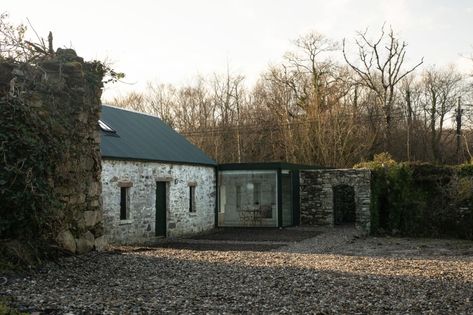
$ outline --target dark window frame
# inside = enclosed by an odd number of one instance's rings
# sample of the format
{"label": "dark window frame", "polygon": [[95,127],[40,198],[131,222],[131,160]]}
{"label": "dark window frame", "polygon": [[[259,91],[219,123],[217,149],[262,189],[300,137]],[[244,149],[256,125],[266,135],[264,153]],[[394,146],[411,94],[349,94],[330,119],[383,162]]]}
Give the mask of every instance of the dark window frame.
{"label": "dark window frame", "polygon": [[236,205],[236,209],[239,210],[241,209],[242,203],[242,198],[241,185],[237,184],[236,186],[235,184],[235,191]]}
{"label": "dark window frame", "polygon": [[189,212],[191,213],[195,213],[196,211],[195,196],[196,190],[196,186],[194,185],[189,185]]}
{"label": "dark window frame", "polygon": [[129,188],[131,187],[120,187],[120,220],[129,220],[130,215],[129,210],[129,202],[130,204],[129,197]]}

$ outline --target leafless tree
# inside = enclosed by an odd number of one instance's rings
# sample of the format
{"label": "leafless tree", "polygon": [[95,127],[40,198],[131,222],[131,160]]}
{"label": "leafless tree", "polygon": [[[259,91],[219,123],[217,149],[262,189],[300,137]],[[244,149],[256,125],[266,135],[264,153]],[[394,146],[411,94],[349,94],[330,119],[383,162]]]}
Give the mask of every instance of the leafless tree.
{"label": "leafless tree", "polygon": [[445,70],[438,70],[431,68],[425,71],[422,76],[422,80],[424,96],[424,109],[428,118],[428,123],[430,130],[430,143],[433,157],[436,162],[443,162],[443,158],[441,152],[441,140],[447,136],[444,133],[444,126],[447,116],[457,104],[458,97],[463,93],[462,76],[451,66]]}
{"label": "leafless tree", "polygon": [[315,32],[311,32],[300,37],[294,41],[295,49],[285,54],[284,58],[287,62],[287,66],[293,73],[296,77],[307,76],[306,84],[301,86],[303,93],[300,97],[308,97],[308,93],[312,94],[313,104],[318,107],[323,105],[325,99],[322,93],[323,89],[334,79],[332,75],[336,66],[329,54],[339,49],[338,43],[331,40],[319,33]]}
{"label": "leafless tree", "polygon": [[147,105],[149,109],[147,112],[151,114],[155,115],[159,117],[165,122],[172,127],[176,127],[175,124],[175,110],[174,105],[177,92],[175,87],[171,85],[167,84],[160,84],[153,82],[147,82],[147,88],[145,92],[145,97]]}
{"label": "leafless tree", "polygon": [[399,107],[402,109],[403,116],[405,119],[406,126],[405,130],[406,134],[406,157],[407,161],[416,160],[416,156],[421,156],[418,154],[419,150],[419,146],[423,146],[422,129],[419,127],[422,127],[420,116],[424,106],[421,105],[420,99],[422,95],[422,87],[417,77],[411,74],[403,78],[399,87],[399,92],[400,96],[398,100]]}
{"label": "leafless tree", "polygon": [[[441,70],[431,69],[421,74],[413,71],[421,65],[422,61],[410,68],[405,66],[406,44],[398,39],[392,31],[385,33],[384,28],[376,41],[370,41],[365,33],[358,34],[357,44],[360,61],[356,65],[350,61],[344,45],[343,54],[347,63],[341,64],[335,60],[336,44],[317,33],[311,33],[296,40],[292,50],[284,55],[279,64],[274,64],[266,69],[252,88],[247,90],[243,76],[227,72],[207,77],[197,77],[191,85],[176,87],[160,84],[150,84],[144,92],[124,97],[116,103],[159,116],[220,163],[234,162],[281,161],[339,167],[349,167],[389,148],[397,160],[415,160],[453,162],[452,157],[445,153],[454,146],[446,135],[455,133],[447,120],[453,113],[452,105],[459,94],[464,98],[466,91],[461,88],[466,82],[452,69]],[[464,133],[465,143],[470,144],[473,133]]]}
{"label": "leafless tree", "polygon": [[385,151],[391,150],[391,136],[393,121],[393,112],[395,101],[396,86],[406,76],[411,73],[423,63],[423,59],[412,67],[406,69],[404,64],[405,62],[407,43],[399,39],[395,34],[392,28],[386,33],[384,24],[381,29],[381,33],[377,39],[373,41],[367,37],[367,31],[363,32],[359,32],[355,41],[358,51],[359,65],[355,65],[347,56],[345,40],[343,40],[343,55],[346,62],[358,75],[362,83],[376,93],[377,99],[383,111],[385,123],[384,139]]}
{"label": "leafless tree", "polygon": [[145,112],[150,113],[150,110],[147,105],[146,98],[144,94],[140,92],[136,92],[132,91],[124,96],[116,96],[111,100],[104,102],[119,107],[126,108],[141,112]]}

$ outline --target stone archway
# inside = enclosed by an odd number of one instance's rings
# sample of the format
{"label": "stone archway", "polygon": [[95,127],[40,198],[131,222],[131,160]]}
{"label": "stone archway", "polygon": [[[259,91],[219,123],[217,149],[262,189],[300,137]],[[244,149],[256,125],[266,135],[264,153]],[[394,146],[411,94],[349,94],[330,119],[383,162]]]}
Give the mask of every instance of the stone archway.
{"label": "stone archway", "polygon": [[370,171],[365,169],[326,169],[322,170],[308,170],[300,171],[300,196],[301,224],[308,225],[319,225],[332,226],[335,224],[334,199],[334,187],[345,186],[352,187],[353,191],[355,207],[355,226],[366,232],[370,231],[370,205],[371,191],[370,187],[371,175]]}

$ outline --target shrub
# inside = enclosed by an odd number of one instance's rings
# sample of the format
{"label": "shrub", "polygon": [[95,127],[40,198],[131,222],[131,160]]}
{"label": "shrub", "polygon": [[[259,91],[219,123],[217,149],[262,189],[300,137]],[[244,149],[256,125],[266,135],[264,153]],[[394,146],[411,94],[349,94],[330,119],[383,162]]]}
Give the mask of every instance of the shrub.
{"label": "shrub", "polygon": [[395,166],[397,163],[392,157],[389,153],[385,152],[382,153],[374,155],[374,157],[372,161],[364,162],[359,163],[354,166],[354,168],[363,168],[374,169],[378,169]]}
{"label": "shrub", "polygon": [[365,163],[372,171],[371,233],[376,234],[383,234],[409,236],[438,237],[446,236],[473,239],[473,167],[463,165],[454,167],[448,166],[437,166],[429,164],[407,163],[384,165],[380,167],[379,161]]}

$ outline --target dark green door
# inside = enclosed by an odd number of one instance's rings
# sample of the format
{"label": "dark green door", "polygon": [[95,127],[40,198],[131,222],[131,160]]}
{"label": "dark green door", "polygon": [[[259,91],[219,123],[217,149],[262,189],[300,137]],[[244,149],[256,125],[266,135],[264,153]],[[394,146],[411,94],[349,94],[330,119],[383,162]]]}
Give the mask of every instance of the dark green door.
{"label": "dark green door", "polygon": [[156,185],[156,227],[155,225],[156,236],[166,236],[166,182],[157,182]]}

